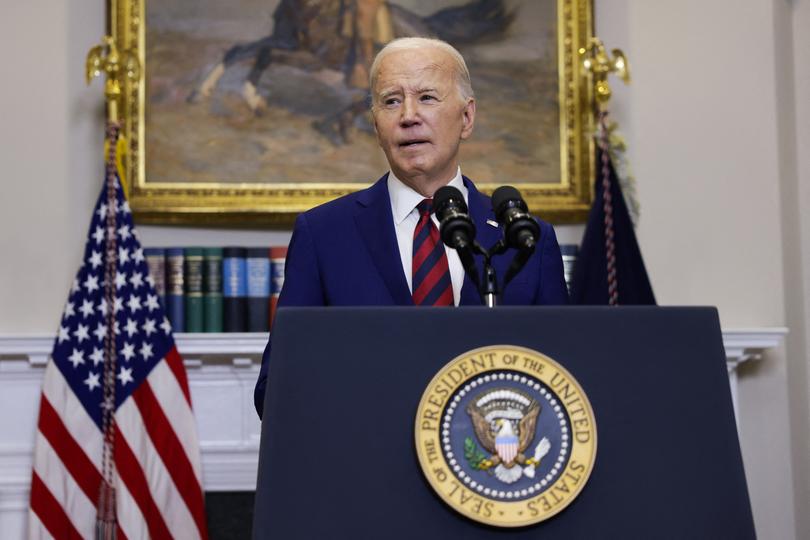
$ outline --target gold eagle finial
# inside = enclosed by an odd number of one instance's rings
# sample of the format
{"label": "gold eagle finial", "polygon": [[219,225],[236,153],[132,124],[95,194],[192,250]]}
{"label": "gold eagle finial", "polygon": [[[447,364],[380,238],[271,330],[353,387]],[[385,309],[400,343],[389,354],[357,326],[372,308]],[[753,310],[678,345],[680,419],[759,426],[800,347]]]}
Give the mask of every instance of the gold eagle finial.
{"label": "gold eagle finial", "polygon": [[631,82],[629,65],[625,54],[619,49],[611,50],[612,58],[608,53],[603,43],[598,37],[591,38],[587,47],[580,48],[578,52],[582,60],[582,64],[586,72],[590,73],[593,78],[593,82],[596,100],[599,107],[604,109],[612,94],[607,78],[610,73],[615,73],[621,80],[627,84]]}
{"label": "gold eagle finial", "polygon": [[109,120],[113,122],[117,121],[118,104],[120,99],[124,82],[129,81],[136,81],[140,76],[140,63],[137,56],[133,51],[128,49],[119,51],[115,41],[111,36],[103,36],[102,43],[91,48],[86,57],[85,70],[86,81],[88,85],[97,76],[106,75],[105,88],[105,96],[107,100]]}

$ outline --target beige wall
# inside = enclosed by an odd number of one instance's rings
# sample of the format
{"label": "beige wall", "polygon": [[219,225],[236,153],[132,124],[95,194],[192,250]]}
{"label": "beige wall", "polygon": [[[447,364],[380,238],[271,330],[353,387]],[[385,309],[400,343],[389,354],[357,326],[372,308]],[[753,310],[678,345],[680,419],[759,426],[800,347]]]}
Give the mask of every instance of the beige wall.
{"label": "beige wall", "polygon": [[597,3],[597,32],[612,46],[624,47],[630,59],[634,80],[632,87],[619,87],[612,110],[628,137],[643,212],[638,239],[660,304],[717,304],[724,327],[789,326],[791,331],[785,348],[741,369],[741,441],[758,533],[761,538],[810,538],[808,451],[808,301],[806,292],[810,292],[810,246],[808,214],[810,140],[807,96],[810,91],[810,40],[805,29],[810,28],[810,9],[806,0],[638,2],[614,0]]}
{"label": "beige wall", "polygon": [[781,0],[777,5],[778,20],[777,32],[793,52],[780,59],[788,65],[788,75],[777,80],[792,80],[794,84],[779,93],[784,105],[780,117],[785,151],[784,161],[787,165],[782,181],[783,218],[784,222],[783,245],[785,265],[786,311],[788,323],[793,331],[787,343],[789,384],[788,391],[791,401],[790,429],[794,435],[792,449],[795,497],[794,507],[797,517],[797,538],[810,538],[810,516],[806,516],[810,503],[810,385],[810,100],[810,13],[810,0]]}
{"label": "beige wall", "polygon": [[[627,135],[642,208],[639,238],[658,299],[663,304],[717,304],[724,327],[791,326],[788,345],[746,370],[741,381],[742,443],[757,526],[762,538],[810,538],[808,449],[808,314],[810,310],[810,102],[810,0],[694,0],[664,1],[598,0],[597,30],[609,45],[625,48],[635,77],[632,87],[618,88],[612,110]],[[6,52],[5,78],[0,88],[0,171],[4,193],[0,203],[0,334],[53,332],[72,277],[80,261],[90,210],[101,184],[101,87],[97,81],[90,90],[82,82],[85,51],[100,39],[104,27],[102,2],[0,2],[0,49]],[[274,244],[286,242],[289,232],[189,230],[181,228],[145,227],[140,230],[146,245],[213,243]],[[561,228],[560,237],[576,242],[582,228]]]}

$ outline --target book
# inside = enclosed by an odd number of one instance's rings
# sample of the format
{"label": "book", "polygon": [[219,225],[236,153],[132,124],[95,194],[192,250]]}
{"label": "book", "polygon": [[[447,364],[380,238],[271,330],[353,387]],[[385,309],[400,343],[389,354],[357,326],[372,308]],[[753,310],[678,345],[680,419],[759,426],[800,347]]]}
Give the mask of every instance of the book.
{"label": "book", "polygon": [[154,286],[156,292],[159,298],[161,304],[166,310],[166,250],[162,248],[144,248],[144,254]]}
{"label": "book", "polygon": [[265,332],[269,330],[269,313],[268,306],[270,298],[270,287],[271,283],[270,264],[268,249],[260,247],[246,249],[247,297],[247,330],[251,332]]}
{"label": "book", "polygon": [[166,253],[166,305],[168,318],[174,332],[184,332],[185,328],[184,319],[185,319],[184,296],[184,252],[183,248],[167,248]]}
{"label": "book", "polygon": [[222,270],[223,248],[210,247],[203,250],[203,278],[204,332],[223,332],[223,301]]}
{"label": "book", "polygon": [[574,268],[578,257],[579,246],[575,244],[562,244],[560,247],[564,269],[564,278],[570,296],[571,290]]}
{"label": "book", "polygon": [[246,263],[246,249],[242,247],[224,247],[223,252],[223,303],[224,319],[223,324],[225,332],[247,332],[247,301],[246,292],[247,286]]}
{"label": "book", "polygon": [[184,248],[184,266],[185,318],[185,332],[203,332],[203,248],[195,247]]}
{"label": "book", "polygon": [[271,247],[269,251],[271,267],[271,294],[269,310],[269,322],[271,329],[279,297],[284,283],[285,265],[288,247],[284,246],[278,246],[276,247]]}

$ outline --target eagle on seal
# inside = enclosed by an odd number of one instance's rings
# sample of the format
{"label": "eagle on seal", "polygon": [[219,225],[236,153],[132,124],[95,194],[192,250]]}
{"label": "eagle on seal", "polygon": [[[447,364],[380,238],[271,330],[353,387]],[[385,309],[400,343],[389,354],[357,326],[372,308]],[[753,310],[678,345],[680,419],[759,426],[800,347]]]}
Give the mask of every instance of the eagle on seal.
{"label": "eagle on seal", "polygon": [[[533,440],[538,416],[541,409],[540,404],[513,390],[500,390],[494,392],[490,392],[469,404],[466,410],[472,421],[476,436],[485,450],[491,454],[490,461],[495,465],[502,464],[507,470],[516,464],[523,465],[527,459],[525,452]],[[514,421],[516,421],[517,433],[515,431]]]}

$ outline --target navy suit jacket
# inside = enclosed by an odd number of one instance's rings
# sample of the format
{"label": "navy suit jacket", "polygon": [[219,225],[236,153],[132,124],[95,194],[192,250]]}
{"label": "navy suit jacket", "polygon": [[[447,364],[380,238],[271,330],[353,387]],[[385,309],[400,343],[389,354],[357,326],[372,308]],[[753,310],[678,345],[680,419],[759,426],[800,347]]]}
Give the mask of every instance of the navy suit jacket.
{"label": "navy suit jacket", "polygon": [[[286,260],[285,280],[277,306],[344,306],[413,305],[403,268],[394,227],[386,174],[369,188],[337,199],[299,215],[296,221]],[[568,300],[560,251],[553,227],[540,220],[541,237],[535,252],[518,275],[508,284],[500,301],[501,305],[566,304]],[[464,182],[468,190],[468,208],[476,228],[476,239],[487,249],[503,237],[500,228],[491,225],[495,219],[489,198],[478,191],[470,180],[465,177]],[[254,395],[254,401],[258,414],[262,415],[270,349],[268,341]],[[469,277],[465,276],[459,305],[482,305],[481,297]],[[501,280],[516,252],[511,249],[492,261]],[[476,256],[479,269],[483,267],[483,256]]]}

